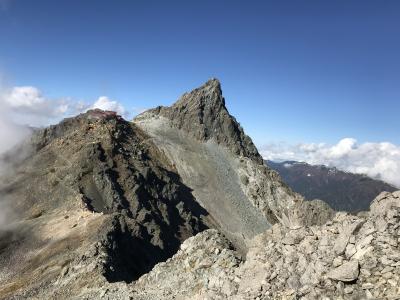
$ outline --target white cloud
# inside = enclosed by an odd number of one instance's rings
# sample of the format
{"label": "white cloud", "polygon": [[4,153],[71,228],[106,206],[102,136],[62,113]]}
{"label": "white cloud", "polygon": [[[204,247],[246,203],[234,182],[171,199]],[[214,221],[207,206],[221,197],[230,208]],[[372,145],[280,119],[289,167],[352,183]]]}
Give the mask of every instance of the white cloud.
{"label": "white cloud", "polygon": [[[23,139],[28,136],[29,132],[29,128],[16,124],[13,120],[11,109],[9,104],[6,100],[7,98],[8,90],[4,86],[3,79],[0,75],[0,154],[10,149]],[[3,168],[0,159],[0,173]]]}
{"label": "white cloud", "polygon": [[81,101],[77,101],[70,98],[66,98],[54,99],[46,97],[38,88],[30,86],[20,86],[7,89],[0,90],[2,96],[0,103],[10,116],[14,123],[40,127],[59,122],[62,118],[73,116],[79,113],[95,108],[114,111],[126,118],[129,116],[127,111],[118,101],[112,100],[105,96],[99,97],[92,105]]}
{"label": "white cloud", "polygon": [[291,145],[283,143],[273,143],[263,146],[260,151],[262,155],[265,159],[279,161],[288,160],[303,161],[312,164],[323,164],[328,166],[355,173],[365,174],[371,177],[381,179],[400,188],[400,146],[395,145],[387,142],[375,143],[365,143],[359,144],[354,138],[344,138],[335,145],[328,145],[324,143],[315,143]]}
{"label": "white cloud", "polygon": [[92,106],[92,108],[96,108],[104,110],[113,111],[122,116],[126,116],[127,115],[127,111],[125,109],[121,104],[116,101],[112,100],[105,96],[102,96],[98,98],[98,99]]}
{"label": "white cloud", "polygon": [[10,116],[15,123],[39,127],[48,125],[57,122],[62,118],[76,114],[87,109],[88,105],[84,103],[66,98],[60,99],[52,99],[45,97],[41,91],[38,88],[30,86],[21,86],[2,90],[2,100],[1,105],[9,112]]}
{"label": "white cloud", "polygon": [[289,163],[285,163],[282,165],[286,168],[291,168],[293,165]]}
{"label": "white cloud", "polygon": [[[30,131],[28,127],[18,125],[13,122],[8,117],[3,115],[0,112],[0,154],[10,149],[29,135]],[[0,163],[0,169],[1,167],[1,161]]]}
{"label": "white cloud", "polygon": [[41,93],[37,88],[29,86],[24,86],[26,87],[14,87],[8,97],[5,99],[8,104],[12,107],[18,108],[19,107],[33,107],[37,105],[42,105],[45,101]]}
{"label": "white cloud", "polygon": [[55,99],[45,96],[40,89],[32,86],[23,86],[9,87],[5,85],[2,77],[0,75],[0,154],[10,149],[17,143],[27,136],[30,131],[28,126],[41,127],[57,123],[63,118],[73,116],[91,109],[96,108],[115,111],[119,114],[126,118],[130,115],[127,111],[118,101],[112,100],[105,96],[100,97],[92,104],[68,98],[63,98]]}

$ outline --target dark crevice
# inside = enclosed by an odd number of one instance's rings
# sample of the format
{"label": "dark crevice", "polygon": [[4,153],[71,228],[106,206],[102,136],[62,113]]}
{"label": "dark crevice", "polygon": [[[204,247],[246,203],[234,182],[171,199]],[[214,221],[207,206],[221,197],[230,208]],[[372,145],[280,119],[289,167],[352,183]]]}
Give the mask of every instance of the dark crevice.
{"label": "dark crevice", "polygon": [[146,229],[139,225],[135,225],[140,233],[132,231],[132,226],[127,225],[122,217],[117,217],[113,220],[114,224],[114,230],[108,234],[104,245],[106,249],[107,256],[107,260],[104,265],[104,275],[108,282],[119,282],[123,281],[129,284],[148,272],[158,263],[166,260],[173,255],[154,245],[150,242],[151,238],[147,233]]}
{"label": "dark crevice", "polygon": [[[114,222],[114,230],[108,235],[106,244],[108,260],[105,265],[104,277],[110,282],[124,281],[128,283],[134,281],[144,274],[148,273],[157,263],[164,261],[173,256],[179,249],[180,245],[184,239],[208,228],[201,219],[208,214],[194,199],[191,189],[180,182],[180,176],[174,173],[163,169],[172,182],[165,182],[161,180],[150,170],[146,182],[142,183],[136,193],[138,204],[136,218],[118,215]],[[152,189],[156,187],[157,194],[152,196]]]}

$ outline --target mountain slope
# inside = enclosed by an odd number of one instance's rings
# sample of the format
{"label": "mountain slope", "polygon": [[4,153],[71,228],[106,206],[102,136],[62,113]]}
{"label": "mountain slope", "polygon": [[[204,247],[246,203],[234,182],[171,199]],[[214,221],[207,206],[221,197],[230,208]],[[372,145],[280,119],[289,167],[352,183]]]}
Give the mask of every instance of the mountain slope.
{"label": "mountain slope", "polygon": [[93,110],[36,132],[31,138],[2,158],[11,168],[2,171],[0,179],[0,206],[8,211],[0,231],[0,299],[38,298],[43,299],[67,299],[78,297],[84,288],[99,287],[109,283],[130,283],[152,269],[154,265],[173,256],[184,240],[208,228],[214,228],[224,233],[243,256],[251,239],[277,222],[293,227],[306,223],[322,223],[333,214],[319,202],[303,202],[301,197],[282,183],[277,173],[266,167],[252,142],[226,108],[219,82],[214,79],[182,97],[172,107],[159,107],[144,113],[129,123],[113,112]]}
{"label": "mountain slope", "polygon": [[34,133],[33,137],[1,158],[8,167],[0,171],[0,299],[212,299],[305,299],[371,297],[371,285],[376,286],[373,297],[380,298],[399,294],[400,275],[397,268],[400,257],[398,245],[399,193],[380,195],[371,206],[371,212],[355,216],[344,213],[335,213],[324,201],[306,201],[282,182],[279,175],[264,164],[254,145],[226,108],[219,81],[213,79],[193,91],[184,95],[173,106],[153,108],[128,123],[113,112],[93,110]]}
{"label": "mountain slope", "polygon": [[219,81],[213,78],[203,85],[189,93],[184,94],[176,103],[169,107],[158,107],[141,114],[132,121],[151,137],[153,143],[164,153],[177,169],[184,183],[191,188],[196,199],[217,221],[220,228],[230,239],[242,244],[248,239],[262,232],[276,222],[280,222],[288,226],[297,226],[309,220],[308,211],[302,208],[303,202],[301,196],[293,192],[283,183],[278,175],[263,164],[263,160],[251,140],[227,110]]}
{"label": "mountain slope", "polygon": [[[20,297],[33,297],[41,293],[41,286],[52,287],[60,275],[71,270],[81,274],[73,284],[78,286],[91,278],[103,281],[132,281],[151,269],[153,265],[168,258],[175,253],[183,240],[207,228],[208,214],[195,200],[189,188],[182,183],[174,168],[139,128],[112,113],[95,110],[70,119],[35,133],[30,143],[31,149],[27,157],[14,166],[14,173],[1,178],[1,202],[14,212],[14,220],[8,220],[8,226],[2,226],[1,235],[0,259],[2,263],[0,299],[16,292]],[[63,297],[68,297],[68,288],[63,290]],[[48,289],[46,298],[53,294]]]}
{"label": "mountain slope", "polygon": [[335,210],[342,210],[352,212],[356,212],[369,209],[370,202],[383,191],[392,192],[397,189],[382,181],[376,180],[363,175],[346,172],[320,165],[315,166],[304,163],[290,161],[280,162],[266,161],[267,165],[278,172],[284,181],[295,191],[299,193],[309,200],[316,199],[322,199],[330,205]]}

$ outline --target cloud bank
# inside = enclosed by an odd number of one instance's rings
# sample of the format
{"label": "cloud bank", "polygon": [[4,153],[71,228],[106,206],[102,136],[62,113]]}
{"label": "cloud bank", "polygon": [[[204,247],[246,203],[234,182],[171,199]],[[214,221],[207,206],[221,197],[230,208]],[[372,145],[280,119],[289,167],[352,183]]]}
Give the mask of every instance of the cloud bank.
{"label": "cloud bank", "polygon": [[3,100],[2,104],[8,112],[14,123],[37,127],[44,126],[54,123],[65,117],[79,113],[87,109],[88,105],[82,102],[72,100],[67,98],[61,99],[52,99],[45,97],[41,91],[38,88],[30,86],[22,86],[20,87],[14,87],[3,91]]}
{"label": "cloud bank", "polygon": [[354,173],[365,174],[371,177],[383,180],[400,188],[400,146],[395,145],[387,142],[375,143],[365,143],[359,144],[356,139],[350,138],[344,138],[334,145],[328,145],[324,143],[315,144],[317,143],[291,145],[283,143],[272,143],[261,147],[260,152],[264,159],[279,161],[289,160],[302,161],[311,164],[321,164]]}
{"label": "cloud bank", "polygon": [[96,108],[115,111],[126,119],[131,115],[118,101],[112,100],[105,96],[99,97],[93,104],[68,98],[53,99],[45,96],[40,89],[32,86],[24,86],[8,87],[0,82],[0,154],[10,149],[25,138],[31,131],[30,127],[42,127],[59,122],[63,118],[68,117]]}

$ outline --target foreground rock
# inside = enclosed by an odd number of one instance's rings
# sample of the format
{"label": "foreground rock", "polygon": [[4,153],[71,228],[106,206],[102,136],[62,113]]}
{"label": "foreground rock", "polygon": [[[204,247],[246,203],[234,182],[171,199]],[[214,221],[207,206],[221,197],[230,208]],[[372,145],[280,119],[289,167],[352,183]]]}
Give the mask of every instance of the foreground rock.
{"label": "foreground rock", "polygon": [[[131,295],[135,295],[135,299],[397,299],[400,294],[400,251],[399,247],[400,227],[400,191],[392,194],[388,193],[381,194],[371,205],[371,211],[364,217],[358,217],[339,212],[332,221],[322,226],[313,226],[290,229],[277,224],[271,229],[253,239],[252,244],[245,261],[237,257],[223,237],[215,230],[203,232],[185,242],[179,252],[170,260],[157,266],[132,286]],[[338,254],[335,249],[336,243],[341,240],[343,235],[348,236],[345,243],[345,252]]]}
{"label": "foreground rock", "polygon": [[[332,221],[320,227],[315,226],[300,228],[296,230],[286,230],[279,225],[255,239],[254,244],[240,273],[244,279],[251,269],[256,270],[262,268],[269,270],[264,275],[264,285],[261,281],[259,288],[264,292],[252,291],[249,295],[257,295],[261,297],[270,297],[274,299],[285,299],[297,297],[308,299],[319,299],[323,297],[351,299],[369,298],[388,299],[399,295],[400,265],[399,237],[400,199],[400,191],[395,193],[381,195],[371,204],[371,212],[365,217],[357,217],[344,213],[338,213]],[[284,243],[284,239],[290,236],[297,236],[297,242],[289,245]],[[343,236],[347,237],[343,245],[345,250],[338,253],[335,245],[342,242]],[[246,283],[242,286],[246,290]]]}
{"label": "foreground rock", "polygon": [[359,275],[359,264],[358,260],[352,260],[346,262],[332,270],[327,273],[327,277],[334,280],[338,281],[347,282],[351,282],[356,281]]}

